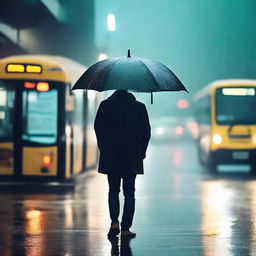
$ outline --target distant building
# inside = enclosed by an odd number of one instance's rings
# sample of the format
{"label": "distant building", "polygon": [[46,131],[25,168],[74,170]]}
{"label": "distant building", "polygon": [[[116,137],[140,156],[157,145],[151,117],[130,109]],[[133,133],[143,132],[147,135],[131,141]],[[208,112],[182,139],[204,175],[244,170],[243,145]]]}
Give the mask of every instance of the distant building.
{"label": "distant building", "polygon": [[27,53],[40,54],[51,54],[64,56],[75,60],[85,65],[89,65],[93,62],[97,60],[98,54],[94,44],[94,0],[78,0],[74,1],[60,0],[44,0],[38,1],[16,0],[10,0],[8,1],[1,1],[0,6],[0,57],[4,57],[10,55]]}

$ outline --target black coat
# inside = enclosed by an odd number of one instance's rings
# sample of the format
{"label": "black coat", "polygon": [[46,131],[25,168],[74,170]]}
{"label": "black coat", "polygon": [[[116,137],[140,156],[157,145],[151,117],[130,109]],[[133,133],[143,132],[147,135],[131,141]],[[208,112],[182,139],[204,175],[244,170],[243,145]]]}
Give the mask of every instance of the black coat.
{"label": "black coat", "polygon": [[122,175],[129,173],[140,174],[144,174],[143,164],[143,160],[146,156],[146,152],[150,136],[150,124],[146,108],[143,103],[136,101],[136,98],[132,94],[125,91],[116,91],[107,99],[101,102],[95,120],[94,127],[100,152],[100,157],[98,171],[101,173],[107,174],[114,173]]}

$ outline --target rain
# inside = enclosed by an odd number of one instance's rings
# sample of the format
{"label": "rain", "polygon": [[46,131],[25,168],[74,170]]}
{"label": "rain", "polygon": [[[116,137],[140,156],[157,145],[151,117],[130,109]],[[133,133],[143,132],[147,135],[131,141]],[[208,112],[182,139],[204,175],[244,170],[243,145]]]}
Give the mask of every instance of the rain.
{"label": "rain", "polygon": [[[255,237],[256,233],[256,120],[255,116],[256,98],[256,2],[252,0],[192,0],[76,0],[11,0],[0,2],[0,239],[0,256],[37,255],[134,256],[155,255],[250,256],[256,255]],[[101,150],[95,132],[95,120],[100,104],[122,86],[146,107],[151,129],[151,136],[143,161],[144,175],[137,174],[135,185],[135,212],[130,230],[137,236],[127,237],[120,229],[113,238],[108,235],[112,226],[108,202],[109,190],[107,176],[98,172]],[[181,81],[176,89],[165,90],[158,85],[174,86],[176,79],[170,79],[166,67]],[[126,196],[121,186],[120,197],[120,224]],[[115,117],[115,107],[102,128],[106,129]],[[111,138],[118,138],[118,132],[113,128]],[[100,62],[98,70],[89,68]],[[81,75],[91,71],[86,79]],[[123,126],[123,130],[129,133],[128,126]],[[75,88],[80,78],[80,88]],[[159,71],[160,62],[163,70]],[[131,142],[126,138],[121,141]],[[137,88],[143,84],[144,89]],[[128,157],[125,163],[130,164]]]}

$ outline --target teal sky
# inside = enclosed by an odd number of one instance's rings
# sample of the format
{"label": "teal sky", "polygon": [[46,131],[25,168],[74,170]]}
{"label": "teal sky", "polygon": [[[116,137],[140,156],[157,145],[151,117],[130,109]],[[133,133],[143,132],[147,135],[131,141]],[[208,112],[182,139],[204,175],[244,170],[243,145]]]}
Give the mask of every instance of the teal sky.
{"label": "teal sky", "polygon": [[[256,0],[251,0],[128,0],[95,0],[96,22],[96,44],[103,51],[107,51],[110,57],[125,55],[129,47],[133,56],[156,59],[162,62],[175,72],[189,90],[192,95],[203,86],[214,80],[229,78],[256,78]],[[106,18],[108,13],[113,13],[116,17],[117,30],[113,32],[107,32]]]}

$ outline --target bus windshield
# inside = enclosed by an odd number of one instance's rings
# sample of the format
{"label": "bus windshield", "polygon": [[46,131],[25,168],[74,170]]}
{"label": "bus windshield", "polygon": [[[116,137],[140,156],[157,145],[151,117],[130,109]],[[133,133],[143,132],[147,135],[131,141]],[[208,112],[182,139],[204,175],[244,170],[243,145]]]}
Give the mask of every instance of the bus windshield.
{"label": "bus windshield", "polygon": [[218,88],[216,91],[216,120],[217,124],[222,125],[245,124],[256,124],[256,115],[251,112],[256,108],[256,88],[250,87],[238,87],[240,88],[235,87],[233,88],[227,87],[225,88]]}
{"label": "bus windshield", "polygon": [[57,90],[53,89],[46,92],[40,92],[32,90],[27,90],[23,91],[23,109],[22,114],[23,120],[22,139],[33,142],[47,144],[52,144],[56,142],[57,138]]}

